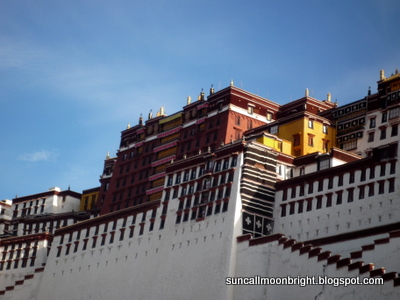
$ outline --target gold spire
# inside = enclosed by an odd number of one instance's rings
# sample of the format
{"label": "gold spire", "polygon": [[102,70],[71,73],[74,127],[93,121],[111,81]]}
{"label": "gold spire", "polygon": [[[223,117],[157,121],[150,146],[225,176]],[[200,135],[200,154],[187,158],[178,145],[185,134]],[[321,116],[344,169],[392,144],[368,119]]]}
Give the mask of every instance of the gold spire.
{"label": "gold spire", "polygon": [[384,70],[380,70],[380,80],[384,80],[385,79]]}

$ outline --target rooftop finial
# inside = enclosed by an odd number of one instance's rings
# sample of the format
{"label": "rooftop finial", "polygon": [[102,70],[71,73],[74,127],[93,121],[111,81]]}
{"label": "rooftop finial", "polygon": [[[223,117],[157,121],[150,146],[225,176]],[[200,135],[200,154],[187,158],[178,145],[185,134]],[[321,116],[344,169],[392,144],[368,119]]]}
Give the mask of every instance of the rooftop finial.
{"label": "rooftop finial", "polygon": [[191,96],[188,96],[187,99],[187,105],[191,104]]}
{"label": "rooftop finial", "polygon": [[204,96],[205,96],[203,88],[201,90],[201,95],[200,93],[201,97],[201,100],[204,100]]}
{"label": "rooftop finial", "polygon": [[128,122],[127,127],[127,129],[130,129],[131,127],[130,122]]}
{"label": "rooftop finial", "polygon": [[109,159],[110,158],[110,154],[108,150],[106,156],[106,159]]}
{"label": "rooftop finial", "polygon": [[230,86],[234,86],[234,83],[233,79],[231,79],[230,84]]}
{"label": "rooftop finial", "polygon": [[384,70],[380,70],[380,80],[384,80],[385,79]]}
{"label": "rooftop finial", "polygon": [[305,97],[309,97],[309,90],[310,89],[306,88],[305,93]]}
{"label": "rooftop finial", "polygon": [[143,125],[143,119],[142,114],[140,114],[139,123],[139,125]]}
{"label": "rooftop finial", "polygon": [[371,87],[369,85],[368,91],[368,95],[371,95]]}
{"label": "rooftop finial", "polygon": [[151,109],[148,116],[148,119],[152,119],[152,115],[153,117],[152,113],[152,109]]}
{"label": "rooftop finial", "polygon": [[396,67],[395,74],[398,74],[399,73],[398,68],[397,69]]}
{"label": "rooftop finial", "polygon": [[327,97],[327,102],[331,102],[331,94],[332,93],[328,92]]}
{"label": "rooftop finial", "polygon": [[210,90],[210,95],[214,94],[214,90],[213,85],[212,83]]}

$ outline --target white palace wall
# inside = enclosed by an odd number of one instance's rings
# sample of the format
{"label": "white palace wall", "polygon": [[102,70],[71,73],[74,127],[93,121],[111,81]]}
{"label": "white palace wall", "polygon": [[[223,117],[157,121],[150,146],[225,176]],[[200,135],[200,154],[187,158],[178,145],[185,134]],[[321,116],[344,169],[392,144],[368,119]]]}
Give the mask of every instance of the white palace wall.
{"label": "white palace wall", "polygon": [[1,256],[0,269],[0,300],[9,299],[30,299],[36,296],[36,291],[39,285],[47,259],[47,255],[51,242],[52,236],[46,233],[36,234],[21,237],[11,237],[3,240],[0,249]]}
{"label": "white palace wall", "polygon": [[[235,171],[228,211],[205,217],[204,220],[196,220],[175,224],[179,200],[170,200],[164,229],[159,229],[161,220],[161,206],[157,209],[156,216],[151,216],[151,210],[147,212],[145,220],[142,220],[143,212],[136,215],[135,224],[132,224],[133,215],[128,216],[125,225],[123,217],[118,218],[116,226],[110,221],[105,231],[104,216],[70,226],[74,231],[71,239],[66,233],[61,245],[61,233],[55,236],[41,284],[36,299],[76,300],[81,299],[188,299],[232,299],[232,287],[225,285],[225,276],[234,276],[236,260],[236,236],[241,234],[241,204],[239,188],[240,167]],[[90,229],[88,237],[86,237],[86,230],[82,229],[78,239],[78,230],[85,227],[85,223]],[[149,232],[149,224],[154,220],[154,230]],[[125,230],[123,240],[119,241],[120,233]],[[82,250],[85,238],[87,241],[86,250]],[[97,237],[95,247],[93,247],[93,237]],[[144,225],[143,235],[140,235],[140,229]],[[96,234],[96,225],[102,223],[99,227]],[[105,244],[101,245],[104,234]],[[114,240],[110,242],[111,235],[114,235]],[[242,155],[238,159],[241,165]],[[74,246],[79,241],[76,251]],[[134,228],[131,236],[130,228]]]}
{"label": "white palace wall", "polygon": [[342,258],[334,253],[324,252],[319,248],[308,246],[286,238],[281,235],[277,234],[271,236],[250,240],[245,239],[239,242],[238,249],[238,276],[253,277],[259,276],[269,279],[277,280],[290,277],[291,279],[300,278],[304,281],[306,277],[315,277],[317,281],[319,276],[333,280],[340,278],[370,278],[377,278],[382,281],[382,276],[386,276],[384,284],[336,286],[332,284],[310,284],[302,285],[297,283],[280,285],[276,284],[234,285],[234,299],[339,299],[372,299],[400,299],[400,288],[394,288],[394,280],[390,279],[393,274],[382,275],[383,271],[377,266],[370,265],[357,259]]}
{"label": "white palace wall", "polygon": [[[370,165],[364,165],[365,171],[363,176],[359,165],[356,169],[341,171],[342,166],[334,168],[329,175],[322,175],[311,180],[305,180],[302,184],[290,187],[285,190],[277,188],[274,214],[276,218],[274,233],[283,233],[290,238],[303,241],[312,240],[354,232],[387,225],[399,222],[400,218],[400,181],[398,175],[400,168],[400,162],[395,159],[383,159],[378,163],[374,163]],[[342,245],[348,247],[347,251],[352,251],[355,246],[347,242]],[[362,242],[370,242],[382,236],[378,236]],[[330,177],[333,185],[329,186]],[[304,185],[302,193],[300,185]],[[338,178],[342,176],[342,183]],[[313,189],[308,189],[311,184]],[[301,212],[299,206],[303,207]],[[323,186],[319,185],[320,180]]]}

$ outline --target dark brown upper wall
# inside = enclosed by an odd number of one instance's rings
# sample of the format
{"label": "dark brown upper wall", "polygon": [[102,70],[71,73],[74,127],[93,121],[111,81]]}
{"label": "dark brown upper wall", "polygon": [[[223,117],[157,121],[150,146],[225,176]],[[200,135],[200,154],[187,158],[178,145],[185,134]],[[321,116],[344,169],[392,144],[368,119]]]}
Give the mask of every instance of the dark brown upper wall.
{"label": "dark brown upper wall", "polygon": [[291,114],[296,113],[303,111],[306,111],[316,115],[320,114],[324,111],[329,110],[337,106],[335,103],[327,101],[322,101],[309,97],[304,97],[286,104],[282,105],[277,116],[279,118],[281,118]]}

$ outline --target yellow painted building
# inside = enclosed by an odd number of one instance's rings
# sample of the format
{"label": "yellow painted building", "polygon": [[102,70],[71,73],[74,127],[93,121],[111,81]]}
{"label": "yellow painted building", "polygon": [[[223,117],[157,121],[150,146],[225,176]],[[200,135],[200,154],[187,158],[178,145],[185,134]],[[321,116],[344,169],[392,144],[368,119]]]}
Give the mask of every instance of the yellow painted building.
{"label": "yellow painted building", "polygon": [[86,190],[83,191],[82,194],[80,205],[80,211],[83,211],[90,210],[96,207],[97,202],[98,200],[98,196],[100,188],[101,187],[96,187],[98,188],[94,188]]}
{"label": "yellow painted building", "polygon": [[309,97],[307,89],[304,97],[281,106],[275,117],[275,121],[246,132],[246,134],[250,139],[254,138],[259,142],[267,146],[277,150],[285,154],[297,157],[318,152],[322,153],[329,152],[331,148],[336,146],[336,124],[332,119],[332,109],[336,108],[337,104],[331,102],[331,94],[327,94],[327,100],[322,101]]}
{"label": "yellow painted building", "polygon": [[301,118],[286,123],[279,126],[278,132],[276,134],[279,138],[290,141],[292,145],[290,153],[286,153],[297,157],[299,156],[317,152],[329,152],[331,148],[335,146],[336,136],[336,128],[330,125],[330,122],[320,117],[307,114]]}
{"label": "yellow painted building", "polygon": [[308,154],[318,152],[322,153],[329,152],[331,148],[336,146],[336,128],[332,126],[330,121],[319,116],[306,113],[289,121],[283,122],[273,122],[261,133],[256,137],[256,141],[283,153],[297,157]]}
{"label": "yellow painted building", "polygon": [[280,152],[291,155],[291,153],[292,143],[286,140],[281,139],[274,135],[264,132],[263,132],[262,136],[256,137],[256,141],[266,146],[274,149]]}

